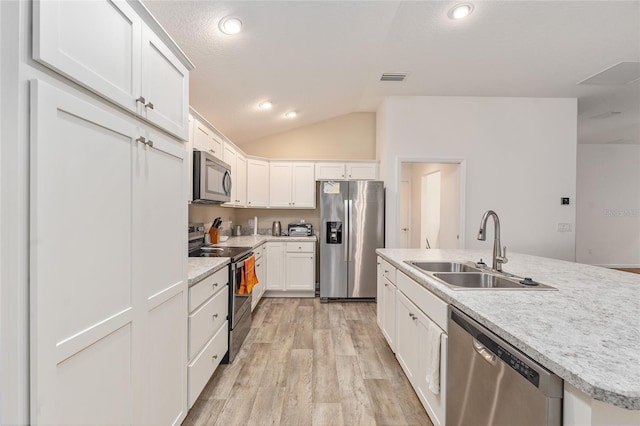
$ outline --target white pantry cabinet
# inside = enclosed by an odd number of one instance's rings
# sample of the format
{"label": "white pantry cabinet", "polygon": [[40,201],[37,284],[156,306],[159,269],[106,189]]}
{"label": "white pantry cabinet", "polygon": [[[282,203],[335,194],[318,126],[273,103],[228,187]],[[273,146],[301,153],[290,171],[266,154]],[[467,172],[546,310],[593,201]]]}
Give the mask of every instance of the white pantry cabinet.
{"label": "white pantry cabinet", "polygon": [[315,208],[315,181],[314,177],[315,173],[314,163],[306,162],[289,162],[273,161],[269,163],[269,195],[270,199],[269,206],[279,208]]}
{"label": "white pantry cabinet", "polygon": [[104,0],[71,2],[63,0],[35,0],[33,4],[33,58],[99,95],[136,114],[183,140],[188,139],[188,71],[192,66],[186,59],[183,63],[147,25],[136,11],[126,2]]}
{"label": "white pantry cabinet", "polygon": [[182,224],[187,222],[186,194],[187,156],[184,145],[98,102],[85,100],[71,88],[63,90],[34,79],[31,84],[30,199],[30,248],[31,346],[33,350],[31,360],[31,422],[39,424],[172,424],[186,415],[186,323],[187,303],[186,240]]}
{"label": "white pantry cabinet", "polygon": [[379,165],[377,161],[347,162],[337,162],[324,161],[315,163],[315,180],[377,180],[379,177]]}
{"label": "white pantry cabinet", "polygon": [[268,161],[259,159],[249,158],[247,161],[247,207],[268,207],[269,203],[269,165]]}

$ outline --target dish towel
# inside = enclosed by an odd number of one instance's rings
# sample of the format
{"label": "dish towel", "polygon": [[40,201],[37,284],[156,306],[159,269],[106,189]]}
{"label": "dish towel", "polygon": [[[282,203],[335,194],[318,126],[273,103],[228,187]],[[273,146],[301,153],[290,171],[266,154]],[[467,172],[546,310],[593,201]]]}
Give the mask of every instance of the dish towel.
{"label": "dish towel", "polygon": [[428,385],[429,390],[434,394],[438,395],[440,392],[440,346],[442,330],[432,321],[428,319],[427,324],[427,328],[425,346],[426,367],[425,376],[425,380]]}
{"label": "dish towel", "polygon": [[255,255],[253,255],[244,261],[244,267],[246,278],[245,278],[247,293],[251,293],[254,286],[259,283],[257,276],[255,272]]}

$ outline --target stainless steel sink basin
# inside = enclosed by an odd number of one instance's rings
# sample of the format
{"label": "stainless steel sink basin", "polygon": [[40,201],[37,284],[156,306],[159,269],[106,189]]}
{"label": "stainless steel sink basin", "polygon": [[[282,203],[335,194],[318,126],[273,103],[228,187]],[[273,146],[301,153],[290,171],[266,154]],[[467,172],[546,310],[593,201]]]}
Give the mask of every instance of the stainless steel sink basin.
{"label": "stainless steel sink basin", "polygon": [[529,280],[527,284],[523,284],[524,280],[517,278],[508,279],[497,275],[486,273],[472,273],[435,273],[432,275],[442,281],[450,287],[456,289],[500,289],[545,290],[556,290],[555,288]]}
{"label": "stainless steel sink basin", "polygon": [[424,271],[431,272],[480,272],[480,269],[463,263],[451,262],[443,262],[421,261],[407,261],[407,263],[415,267]]}

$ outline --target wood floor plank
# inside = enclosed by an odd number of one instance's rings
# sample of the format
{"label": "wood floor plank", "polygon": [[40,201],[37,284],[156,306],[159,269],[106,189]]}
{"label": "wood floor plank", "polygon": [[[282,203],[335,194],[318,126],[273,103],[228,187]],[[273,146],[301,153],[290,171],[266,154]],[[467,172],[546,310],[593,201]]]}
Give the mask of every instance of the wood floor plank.
{"label": "wood floor plank", "polygon": [[373,342],[370,336],[367,328],[364,324],[362,320],[351,320],[347,319],[347,324],[349,328],[353,344],[356,349],[357,350],[361,348],[373,348],[374,346]]}
{"label": "wood floor plank", "polygon": [[396,398],[401,402],[400,407],[406,420],[407,424],[412,425],[433,426],[431,421],[418,397],[405,375],[402,379],[391,381],[390,385]]}
{"label": "wood floor plank", "polygon": [[372,403],[375,420],[377,425],[405,425],[407,424],[398,399],[389,385],[389,381],[378,379],[365,379],[364,381]]}
{"label": "wood floor plank", "polygon": [[214,423],[222,410],[226,402],[226,399],[220,400],[213,400],[199,399],[193,406],[182,424],[185,426],[194,426],[210,424]]}
{"label": "wood floor plank", "polygon": [[314,330],[323,329],[330,329],[331,327],[330,319],[329,315],[330,309],[328,303],[321,303],[319,297],[315,299],[314,309],[313,326]]}
{"label": "wood floor plank", "polygon": [[281,423],[287,425],[307,425],[312,423],[312,379],[313,357],[313,350],[307,349],[292,349],[291,354],[289,375],[282,412]]}
{"label": "wood floor plank", "polygon": [[341,426],[345,424],[343,418],[342,407],[340,403],[313,403],[312,421],[312,425],[323,426]]}
{"label": "wood floor plank", "polygon": [[336,355],[336,364],[341,401],[343,408],[343,416],[346,425],[374,425],[375,423],[371,402],[356,356],[348,356]]}
{"label": "wood floor plank", "polygon": [[312,378],[313,400],[314,403],[340,403],[340,397],[337,391],[338,387],[338,381],[336,367],[336,361],[333,342],[331,335],[331,330],[320,329],[313,332],[313,341],[314,345],[313,352],[313,374]]}
{"label": "wood floor plank", "polygon": [[313,306],[301,305],[296,310],[296,319],[295,323],[296,331],[294,340],[293,349],[313,349]]}
{"label": "wood floor plank", "polygon": [[259,387],[257,393],[247,424],[248,425],[279,425],[281,421],[282,410],[285,394],[285,387]]}
{"label": "wood floor plank", "polygon": [[295,328],[289,323],[281,323],[278,328],[275,339],[275,344],[272,344],[270,352],[265,355],[268,360],[260,384],[261,387],[283,387],[287,385],[288,379],[288,375],[290,364],[290,354],[293,344],[295,333]]}
{"label": "wood floor plank", "polygon": [[358,360],[364,379],[381,379],[388,380],[388,375],[381,361],[375,348],[362,348],[358,350]]}

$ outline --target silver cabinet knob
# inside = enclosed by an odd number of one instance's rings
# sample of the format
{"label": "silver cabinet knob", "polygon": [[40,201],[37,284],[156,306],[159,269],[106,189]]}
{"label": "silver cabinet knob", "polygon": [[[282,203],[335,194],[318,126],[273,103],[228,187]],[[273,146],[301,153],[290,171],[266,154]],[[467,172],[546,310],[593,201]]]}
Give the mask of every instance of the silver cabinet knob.
{"label": "silver cabinet knob", "polygon": [[219,357],[217,355],[213,355],[212,358],[214,360],[215,360]]}
{"label": "silver cabinet knob", "polygon": [[140,96],[140,97],[136,99],[137,104],[138,102],[144,104],[146,103],[146,99],[144,97]]}
{"label": "silver cabinet knob", "polygon": [[212,319],[214,320],[220,315],[216,313],[217,314],[213,314]]}

